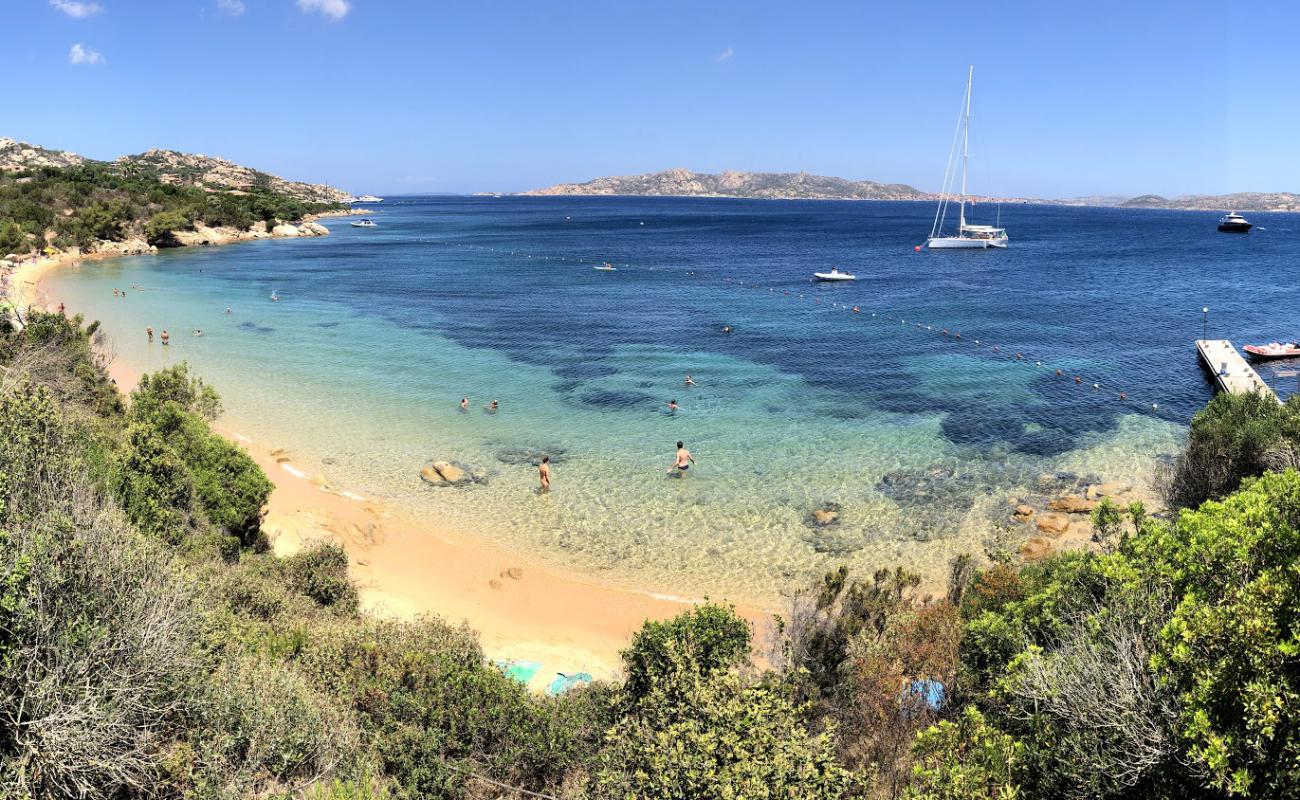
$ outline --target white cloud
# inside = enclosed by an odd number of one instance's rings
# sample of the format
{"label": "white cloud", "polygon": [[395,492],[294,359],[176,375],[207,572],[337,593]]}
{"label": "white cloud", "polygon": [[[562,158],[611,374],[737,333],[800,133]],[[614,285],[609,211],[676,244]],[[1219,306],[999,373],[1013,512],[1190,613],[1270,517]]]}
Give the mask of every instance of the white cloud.
{"label": "white cloud", "polygon": [[302,12],[317,12],[333,21],[338,21],[348,14],[351,9],[349,0],[297,0],[297,5]]}
{"label": "white cloud", "polygon": [[49,4],[53,7],[73,18],[86,18],[103,12],[104,8],[95,2],[82,2],[78,0],[49,0]]}
{"label": "white cloud", "polygon": [[720,63],[729,60],[733,54],[733,48],[729,45],[725,50],[714,57],[713,61],[716,63]]}
{"label": "white cloud", "polygon": [[231,16],[239,16],[246,12],[245,4],[240,0],[217,0],[218,9],[222,12]]}
{"label": "white cloud", "polygon": [[77,43],[72,46],[69,55],[69,60],[72,65],[95,65],[105,63],[105,59],[100,53],[85,47],[81,43]]}

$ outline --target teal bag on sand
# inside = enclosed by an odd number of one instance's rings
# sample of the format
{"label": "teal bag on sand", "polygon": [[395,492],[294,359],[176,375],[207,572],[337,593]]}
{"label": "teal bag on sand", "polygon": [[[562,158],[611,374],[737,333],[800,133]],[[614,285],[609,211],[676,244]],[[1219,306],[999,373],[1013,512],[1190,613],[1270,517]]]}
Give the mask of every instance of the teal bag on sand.
{"label": "teal bag on sand", "polygon": [[525,685],[529,683],[542,666],[540,663],[521,659],[506,660],[493,662],[509,678]]}
{"label": "teal bag on sand", "polygon": [[591,683],[593,678],[590,674],[583,672],[571,674],[556,673],[556,677],[547,687],[546,692],[548,695],[555,696],[563,693],[583,684]]}

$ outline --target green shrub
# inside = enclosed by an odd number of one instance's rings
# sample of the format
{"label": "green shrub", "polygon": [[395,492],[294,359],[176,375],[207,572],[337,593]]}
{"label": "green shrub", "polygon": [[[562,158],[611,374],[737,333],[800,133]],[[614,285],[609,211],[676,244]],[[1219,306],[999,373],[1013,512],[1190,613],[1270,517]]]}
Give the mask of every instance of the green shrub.
{"label": "green shrub", "polygon": [[15,254],[23,255],[29,253],[33,246],[23,229],[18,223],[12,220],[2,220],[0,224],[0,256]]}
{"label": "green shrub", "polygon": [[913,779],[905,794],[907,800],[1014,800],[1022,795],[1016,780],[1016,773],[1023,755],[1023,747],[1011,737],[990,726],[976,707],[967,707],[955,721],[943,721],[918,734],[914,749],[916,760],[913,770]]}
{"label": "green shrub", "polygon": [[622,656],[627,674],[624,691],[633,702],[648,692],[656,676],[670,669],[680,655],[704,675],[733,668],[748,657],[751,634],[749,623],[736,614],[734,607],[708,603],[683,613],[668,621],[648,621],[633,637],[630,647],[622,652]]}
{"label": "green shrub", "polygon": [[595,778],[596,797],[666,800],[682,798],[768,798],[772,800],[834,799],[846,796],[853,785],[853,777],[836,763],[829,734],[813,735],[805,728],[801,711],[782,687],[763,684],[748,686],[733,671],[703,669],[678,648],[671,645],[647,675],[648,683],[634,711],[616,722],[608,733]]}
{"label": "green shrub", "polygon": [[153,246],[161,248],[177,246],[179,242],[173,233],[180,231],[193,229],[193,223],[182,211],[172,210],[158,213],[149,218],[144,227],[144,233],[147,243]]}
{"label": "green shrub", "polygon": [[320,605],[348,614],[356,612],[358,600],[357,590],[348,576],[349,559],[346,552],[339,544],[323,543],[284,559],[283,566],[288,585],[296,591],[307,596]]}
{"label": "green shrub", "polygon": [[1195,508],[1206,500],[1222,498],[1236,489],[1244,478],[1261,475],[1267,470],[1300,466],[1300,396],[1294,397],[1283,407],[1271,396],[1263,393],[1241,394],[1220,393],[1193,417],[1187,446],[1163,480],[1162,490],[1167,504],[1173,508]]}
{"label": "green shrub", "polygon": [[189,471],[183,462],[156,431],[143,424],[134,424],[128,430],[127,443],[115,469],[114,494],[126,514],[141,531],[174,544],[181,543],[198,525],[193,516],[194,500],[194,487]]}

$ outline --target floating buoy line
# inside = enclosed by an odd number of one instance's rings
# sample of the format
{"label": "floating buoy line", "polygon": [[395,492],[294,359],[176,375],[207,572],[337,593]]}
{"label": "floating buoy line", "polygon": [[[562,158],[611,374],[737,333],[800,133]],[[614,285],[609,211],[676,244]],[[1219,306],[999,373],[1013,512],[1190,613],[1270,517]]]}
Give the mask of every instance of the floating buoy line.
{"label": "floating buoy line", "polygon": [[[828,302],[817,296],[814,303],[840,312],[860,315],[865,319],[887,322],[897,322],[900,326],[927,333],[935,333],[954,344],[961,344],[1036,370],[1054,371],[1054,376],[1073,383],[1099,398],[1108,396],[1116,402],[1134,406],[1147,407],[1153,412],[1160,412],[1159,402],[1135,401],[1126,391],[1103,390],[1103,383],[1097,380],[1086,384],[1083,375],[1046,365],[1042,360],[1032,360],[1022,352],[1016,351],[1011,355],[1003,353],[1000,346],[979,338],[963,337],[962,332],[914,320],[910,322],[899,314],[888,310],[864,311],[861,306],[833,300]],[[677,273],[689,278],[712,279],[741,289],[764,290],[771,294],[793,299],[808,300],[804,293],[696,270],[612,261],[608,259],[531,253],[515,248],[503,248],[441,240],[426,240],[430,243],[528,260],[551,261],[580,264],[607,264],[622,269],[633,269],[661,273]]]}

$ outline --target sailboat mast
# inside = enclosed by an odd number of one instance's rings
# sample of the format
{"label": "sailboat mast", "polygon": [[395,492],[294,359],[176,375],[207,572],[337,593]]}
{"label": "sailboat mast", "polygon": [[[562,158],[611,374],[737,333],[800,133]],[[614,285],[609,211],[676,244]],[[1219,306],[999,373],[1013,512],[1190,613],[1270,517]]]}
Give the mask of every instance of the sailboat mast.
{"label": "sailboat mast", "polygon": [[958,235],[961,236],[965,227],[964,207],[966,198],[967,170],[969,151],[969,137],[971,90],[973,78],[973,64],[968,68],[968,78],[965,101],[965,115],[963,129],[962,183],[961,188]]}

